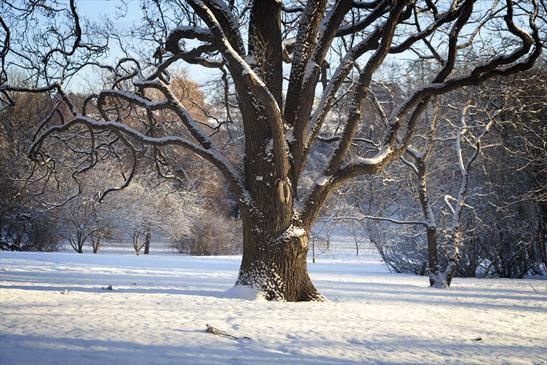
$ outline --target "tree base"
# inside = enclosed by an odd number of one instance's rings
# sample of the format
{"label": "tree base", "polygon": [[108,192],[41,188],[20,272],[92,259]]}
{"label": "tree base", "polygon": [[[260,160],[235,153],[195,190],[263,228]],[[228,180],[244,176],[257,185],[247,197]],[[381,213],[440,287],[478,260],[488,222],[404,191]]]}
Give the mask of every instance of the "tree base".
{"label": "tree base", "polygon": [[311,281],[308,274],[305,266],[303,270],[290,269],[280,270],[278,266],[272,263],[268,265],[262,262],[255,263],[250,267],[244,268],[242,264],[236,286],[245,287],[249,288],[249,291],[253,291],[259,296],[269,301],[282,301],[289,302],[312,301],[326,301],[326,298],[320,294]]}
{"label": "tree base", "polygon": [[430,284],[431,287],[441,289],[446,289],[450,287],[450,283],[451,281],[447,273],[435,272],[437,273],[431,273],[429,274]]}

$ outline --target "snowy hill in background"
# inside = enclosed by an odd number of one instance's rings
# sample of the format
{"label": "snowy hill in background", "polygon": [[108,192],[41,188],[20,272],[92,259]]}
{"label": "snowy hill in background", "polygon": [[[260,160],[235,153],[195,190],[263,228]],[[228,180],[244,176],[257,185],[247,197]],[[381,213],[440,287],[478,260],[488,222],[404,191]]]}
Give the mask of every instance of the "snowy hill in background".
{"label": "snowy hill in background", "polygon": [[[430,289],[424,277],[388,273],[384,265],[373,255],[320,258],[317,263],[309,265],[312,278],[319,289],[330,301],[323,303],[277,303],[230,298],[227,293],[237,277],[240,257],[193,257],[178,255],[159,255],[141,256],[113,254],[33,253],[0,252],[0,365],[61,364],[424,364],[547,364],[547,280],[456,279],[449,290]],[[238,339],[206,333],[206,323],[239,338]]]}

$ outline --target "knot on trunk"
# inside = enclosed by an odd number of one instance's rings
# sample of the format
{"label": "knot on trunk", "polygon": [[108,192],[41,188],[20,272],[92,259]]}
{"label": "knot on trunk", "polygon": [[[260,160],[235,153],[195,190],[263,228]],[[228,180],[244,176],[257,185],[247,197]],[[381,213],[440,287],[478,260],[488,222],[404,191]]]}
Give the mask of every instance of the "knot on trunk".
{"label": "knot on trunk", "polygon": [[276,181],[276,189],[277,199],[280,205],[285,206],[291,206],[292,204],[292,189],[290,181],[289,181],[287,177],[286,179]]}

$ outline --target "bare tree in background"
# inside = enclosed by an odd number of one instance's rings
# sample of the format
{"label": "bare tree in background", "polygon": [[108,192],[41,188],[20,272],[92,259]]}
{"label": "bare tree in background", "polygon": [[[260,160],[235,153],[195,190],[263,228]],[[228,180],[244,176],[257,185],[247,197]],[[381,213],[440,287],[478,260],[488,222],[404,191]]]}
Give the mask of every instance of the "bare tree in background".
{"label": "bare tree in background", "polygon": [[[411,156],[412,161],[403,160],[411,167],[411,170],[417,175],[419,184],[418,189],[419,200],[424,219],[423,223],[426,228],[427,238],[428,264],[431,286],[443,288],[450,286],[451,281],[454,276],[460,260],[460,253],[463,242],[464,227],[462,221],[463,211],[466,206],[466,201],[469,190],[469,184],[471,170],[481,151],[481,140],[491,127],[494,121],[493,116],[489,116],[484,123],[469,123],[467,114],[472,105],[467,104],[463,108],[460,118],[460,124],[455,137],[455,152],[457,156],[457,167],[460,182],[457,197],[453,197],[447,193],[444,197],[444,201],[450,212],[451,220],[448,236],[447,252],[442,253],[449,258],[446,267],[442,268],[439,259],[439,236],[437,228],[437,222],[428,191],[428,167],[427,160],[430,156],[437,123],[437,114],[433,118],[423,151],[408,146],[407,153]],[[466,159],[464,155],[464,143],[472,144],[470,156]]]}
{"label": "bare tree in background", "polygon": [[124,219],[119,219],[119,225],[123,223],[123,227],[119,227],[120,236],[129,236],[136,255],[149,254],[154,236],[162,235],[175,240],[182,236],[188,235],[203,213],[203,196],[196,189],[192,190],[188,188],[175,190],[169,182],[150,186],[151,178],[142,173],[133,183],[122,192],[111,198],[117,207],[118,213]]}
{"label": "bare tree in background", "polygon": [[547,152],[545,148],[547,137],[547,126],[545,122],[545,116],[547,112],[547,85],[545,75],[545,58],[532,70],[511,78],[493,80],[484,85],[483,94],[490,95],[492,100],[499,100],[501,95],[508,94],[506,106],[496,119],[487,142],[491,146],[475,175],[475,180],[489,181],[483,190],[485,204],[479,205],[476,199],[471,200],[470,204],[477,207],[481,220],[480,229],[469,235],[468,239],[480,247],[487,264],[483,269],[485,275],[519,278],[525,275],[543,273],[547,264],[547,248],[545,244],[547,237],[546,219],[547,175]]}
{"label": "bare tree in background", "polygon": [[[439,99],[431,114],[425,117],[401,161],[400,168],[395,163],[371,187],[364,187],[362,181],[347,192],[346,201],[361,202],[354,207],[346,206],[345,213],[330,219],[367,221],[367,234],[389,266],[398,272],[429,273],[431,286],[448,287],[453,276],[494,275],[504,277],[521,277],[528,273],[541,273],[539,266],[542,260],[544,231],[541,217],[535,217],[541,210],[545,187],[541,182],[546,165],[544,145],[545,135],[540,116],[545,107],[544,81],[536,75],[543,72],[540,66],[529,74],[535,77],[521,75],[522,79],[514,78],[493,80],[479,87],[462,89]],[[523,87],[522,80],[527,80],[527,86]],[[419,233],[421,227],[425,228],[425,233]],[[421,208],[418,213],[413,206]]]}
{"label": "bare tree in background", "polygon": [[93,253],[98,253],[100,249],[102,240],[111,238],[113,231],[113,227],[111,223],[112,217],[107,214],[115,214],[114,211],[98,204],[92,197],[82,195],[76,199],[71,200],[67,205],[67,209],[63,210],[65,226],[62,230],[63,237],[64,235],[73,249],[78,253],[83,253],[85,244],[89,244],[92,248]]}
{"label": "bare tree in background", "polygon": [[[88,152],[76,168],[76,174],[95,167],[98,151],[120,156],[124,180],[120,185],[106,189],[102,197],[131,183],[145,150],[157,163],[158,174],[166,177],[175,173],[177,151],[186,150],[206,160],[222,174],[239,200],[243,230],[243,256],[237,284],[255,288],[271,300],[301,301],[322,299],[308,276],[306,260],[310,230],[329,194],[349,180],[358,176],[375,174],[405,153],[418,120],[434,97],[468,85],[477,85],[495,76],[513,74],[530,68],[541,54],[542,43],[537,23],[540,8],[535,1],[507,1],[476,5],[473,0],[443,2],[396,0],[286,1],[270,0],[247,2],[208,0],[150,2],[150,6],[158,9],[158,21],[142,24],[151,39],[160,40],[161,45],[156,49],[154,66],[146,67],[136,60],[121,59],[115,67],[103,67],[113,74],[111,87],[87,98],[78,109],[63,89],[66,79],[93,62],[106,49],[101,40],[108,40],[108,35],[85,30],[74,0],[64,9],[58,4],[23,2],[19,7],[7,2],[2,5],[1,92],[5,101],[9,103],[14,92],[51,92],[67,115],[42,122],[29,155],[46,168],[52,164],[48,142],[56,137],[69,146],[71,134],[86,135],[89,142],[75,153]],[[190,115],[171,90],[167,71],[178,61],[223,69],[233,82],[245,137],[244,155],[235,160],[226,158],[203,126]],[[361,108],[374,76],[386,59],[397,54],[436,59],[440,65],[430,76],[427,84],[417,89],[388,116],[383,142],[371,157],[350,156],[348,152],[358,129],[368,118]],[[333,148],[308,189],[299,188],[306,163],[332,107],[346,82],[352,85],[343,91],[349,105]],[[59,22],[52,25],[42,38],[32,40],[20,25],[38,12],[46,14],[52,22],[64,16],[73,25],[68,29]],[[35,81],[27,87],[10,86],[8,78],[11,68],[24,69]],[[461,70],[454,66],[468,53],[476,53],[476,60]],[[283,60],[291,64],[285,93]],[[160,100],[150,98],[153,92],[162,96]]]}
{"label": "bare tree in background", "polygon": [[[24,95],[20,94],[14,96],[18,104],[9,110],[0,111],[0,250],[29,250],[50,251],[56,249],[61,240],[61,236],[57,232],[58,215],[51,212],[43,213],[43,207],[45,201],[42,187],[32,186],[29,176],[32,171],[33,165],[25,156],[28,146],[32,143],[34,126],[33,121],[45,117],[53,105],[48,95]],[[46,177],[37,175],[33,179],[39,180]]]}

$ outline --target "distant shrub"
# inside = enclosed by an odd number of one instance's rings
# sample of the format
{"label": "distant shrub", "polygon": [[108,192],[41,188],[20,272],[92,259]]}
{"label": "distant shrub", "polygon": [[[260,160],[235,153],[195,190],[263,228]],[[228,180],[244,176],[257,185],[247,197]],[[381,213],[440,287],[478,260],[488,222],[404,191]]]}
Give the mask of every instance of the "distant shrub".
{"label": "distant shrub", "polygon": [[241,246],[242,242],[240,222],[230,218],[216,215],[211,212],[207,212],[200,217],[191,229],[191,236],[177,237],[170,246],[179,253],[197,256],[224,255],[228,255],[241,253],[242,248]]}
{"label": "distant shrub", "polygon": [[58,233],[56,222],[51,219],[51,216],[40,215],[33,217],[25,214],[9,217],[5,217],[0,223],[0,250],[23,251],[57,251],[62,238]]}

